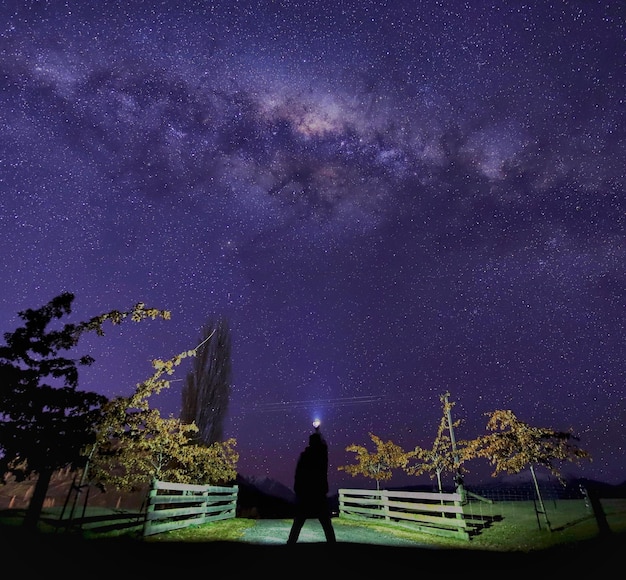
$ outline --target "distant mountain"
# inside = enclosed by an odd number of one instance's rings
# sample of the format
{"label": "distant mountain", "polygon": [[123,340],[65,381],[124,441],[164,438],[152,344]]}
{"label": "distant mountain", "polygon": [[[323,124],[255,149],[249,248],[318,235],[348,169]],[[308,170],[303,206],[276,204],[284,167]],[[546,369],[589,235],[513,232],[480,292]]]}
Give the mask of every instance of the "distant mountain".
{"label": "distant mountain", "polygon": [[[252,477],[239,474],[235,482],[239,487],[238,494],[237,517],[265,519],[272,519],[293,518],[295,514],[295,495],[291,489],[276,481],[266,477]],[[338,494],[327,496],[332,516],[337,516],[339,509]]]}
{"label": "distant mountain", "polygon": [[238,486],[237,517],[256,519],[272,519],[293,518],[295,497],[291,490],[277,481],[264,477],[251,477],[238,474],[235,482]]}
{"label": "distant mountain", "polygon": [[238,475],[238,481],[244,481],[245,483],[254,487],[265,494],[279,498],[291,503],[295,502],[295,494],[290,488],[279,482],[268,477],[259,477]]}

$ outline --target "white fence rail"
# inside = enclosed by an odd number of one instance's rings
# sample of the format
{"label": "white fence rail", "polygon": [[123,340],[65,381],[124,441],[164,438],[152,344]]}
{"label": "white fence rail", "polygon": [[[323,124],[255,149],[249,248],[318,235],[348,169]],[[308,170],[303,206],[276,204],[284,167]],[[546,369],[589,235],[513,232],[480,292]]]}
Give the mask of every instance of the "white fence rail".
{"label": "white fence rail", "polygon": [[339,489],[339,510],[340,516],[357,518],[361,517],[410,523],[412,529],[443,536],[469,540],[473,522],[464,512],[462,497],[459,493],[441,493],[352,489]]}
{"label": "white fence rail", "polygon": [[147,505],[143,531],[144,537],[149,535],[213,521],[235,517],[238,492],[238,486],[220,486],[171,483],[155,480],[152,485],[148,495]]}

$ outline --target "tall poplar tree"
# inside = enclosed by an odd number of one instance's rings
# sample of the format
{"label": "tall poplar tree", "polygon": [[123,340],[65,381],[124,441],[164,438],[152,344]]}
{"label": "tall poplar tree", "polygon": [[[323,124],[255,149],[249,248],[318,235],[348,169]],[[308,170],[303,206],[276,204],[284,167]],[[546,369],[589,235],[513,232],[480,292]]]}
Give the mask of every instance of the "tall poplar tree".
{"label": "tall poplar tree", "polygon": [[195,423],[198,429],[195,440],[207,446],[222,440],[224,419],[227,416],[232,379],[231,340],[229,325],[225,319],[210,319],[203,328],[200,345],[196,349],[197,354],[193,361],[192,370],[188,373],[182,393],[182,401],[181,420],[185,423]]}

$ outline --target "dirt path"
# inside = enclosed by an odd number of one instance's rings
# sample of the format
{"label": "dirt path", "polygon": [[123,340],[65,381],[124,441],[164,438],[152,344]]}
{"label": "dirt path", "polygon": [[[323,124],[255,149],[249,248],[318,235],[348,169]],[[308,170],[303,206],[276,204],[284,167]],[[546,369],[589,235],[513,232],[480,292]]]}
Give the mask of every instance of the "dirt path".
{"label": "dirt path", "polygon": [[[419,543],[363,527],[342,524],[338,519],[334,517],[333,524],[338,542],[345,543],[371,544],[389,546],[424,547],[432,547],[425,544]],[[254,526],[248,529],[242,538],[243,542],[254,544],[264,544],[285,545],[293,520],[267,519],[258,519]],[[301,531],[298,543],[324,543],[326,540],[321,526],[317,520],[307,520]]]}

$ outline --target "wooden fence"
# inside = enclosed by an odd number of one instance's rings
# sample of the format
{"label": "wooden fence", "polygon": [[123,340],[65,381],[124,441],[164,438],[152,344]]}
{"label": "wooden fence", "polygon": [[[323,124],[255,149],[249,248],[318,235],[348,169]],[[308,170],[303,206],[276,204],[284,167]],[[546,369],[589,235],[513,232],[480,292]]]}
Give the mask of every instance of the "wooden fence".
{"label": "wooden fence", "polygon": [[171,483],[155,480],[152,485],[148,495],[143,532],[144,537],[149,535],[213,521],[231,518],[235,518],[238,492],[238,486],[218,486]]}
{"label": "wooden fence", "polygon": [[464,513],[464,503],[459,493],[441,493],[351,489],[339,489],[339,510],[340,516],[357,518],[362,517],[410,523],[412,528],[423,532],[466,540],[470,540],[470,534],[475,523],[472,518]]}

